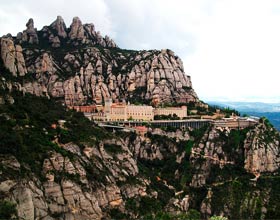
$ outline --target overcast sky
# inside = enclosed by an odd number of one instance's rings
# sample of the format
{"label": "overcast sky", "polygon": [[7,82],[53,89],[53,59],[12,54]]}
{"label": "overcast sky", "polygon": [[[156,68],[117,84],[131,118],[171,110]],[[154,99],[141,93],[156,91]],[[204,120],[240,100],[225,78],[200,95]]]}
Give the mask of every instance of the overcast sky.
{"label": "overcast sky", "polygon": [[32,0],[0,0],[0,36],[10,33],[14,35],[23,30],[28,19],[32,17],[38,30],[45,25],[49,25],[55,20],[57,15],[61,15],[69,27],[74,16],[79,16],[83,23],[94,23],[97,30],[112,37],[121,48],[130,49],[157,49],[168,48],[174,51],[183,61],[186,74],[191,75],[194,88],[202,100],[211,100],[224,98],[228,100],[248,100],[255,101],[280,102],[280,1],[274,0],[87,0],[50,0],[46,1]]}

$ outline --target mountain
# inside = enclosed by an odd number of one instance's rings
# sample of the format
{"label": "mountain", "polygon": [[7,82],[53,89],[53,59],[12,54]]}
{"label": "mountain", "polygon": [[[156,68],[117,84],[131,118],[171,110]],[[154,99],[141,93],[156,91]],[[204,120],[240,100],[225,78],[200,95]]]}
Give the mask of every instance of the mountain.
{"label": "mountain", "polygon": [[1,38],[0,83],[0,219],[84,220],[95,219],[177,219],[280,219],[280,186],[279,182],[280,148],[280,134],[265,118],[254,125],[243,129],[220,127],[210,123],[206,126],[198,129],[190,128],[178,129],[171,127],[150,127],[145,135],[130,131],[108,131],[84,117],[82,113],[73,111],[68,105],[99,104],[107,97],[119,100],[124,98],[133,102],[148,103],[185,104],[189,108],[198,112],[204,112],[207,105],[195,105],[199,100],[191,85],[190,77],[185,75],[180,59],[169,50],[155,51],[130,51],[121,49],[108,37],[103,38],[94,28],[92,24],[83,25],[78,18],[74,18],[70,28],[66,28],[62,18],[58,17],[56,21],[39,31],[34,28],[33,20],[28,21],[26,30],[14,37],[9,34]]}
{"label": "mountain", "polygon": [[67,28],[62,18],[59,16],[51,25],[43,27],[39,32],[34,26],[33,18],[29,20],[26,25],[26,29],[15,37],[8,35],[1,37],[1,57],[3,61],[1,68],[5,68],[9,70],[14,78],[21,82],[17,86],[24,92],[59,99],[69,105],[82,105],[94,103],[101,104],[105,98],[111,97],[115,101],[124,99],[134,102],[145,100],[146,103],[160,103],[175,102],[179,103],[192,102],[198,102],[198,98],[192,87],[190,76],[185,75],[182,60],[169,50],[134,51],[130,50],[124,50],[117,47],[116,43],[107,36],[104,39],[99,32],[96,32],[93,24],[82,24],[81,20],[77,17],[73,18],[72,24]]}
{"label": "mountain", "polygon": [[269,120],[275,127],[277,129],[280,131],[280,103],[272,103],[252,102],[227,102],[213,101],[209,101],[209,104],[215,105],[223,107],[229,107],[238,110],[241,114],[245,114],[257,117],[265,117],[269,119]]}

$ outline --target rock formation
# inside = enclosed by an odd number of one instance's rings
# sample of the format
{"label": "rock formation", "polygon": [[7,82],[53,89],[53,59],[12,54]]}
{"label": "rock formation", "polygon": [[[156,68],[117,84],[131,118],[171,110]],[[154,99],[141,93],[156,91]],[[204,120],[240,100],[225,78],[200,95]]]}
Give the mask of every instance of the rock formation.
{"label": "rock formation", "polygon": [[272,172],[276,171],[279,167],[280,161],[280,148],[279,139],[277,139],[277,133],[272,127],[268,127],[264,124],[261,124],[253,130],[248,133],[244,144],[245,152],[244,151],[245,157],[245,169],[249,172],[255,174],[259,174],[268,172]]}
{"label": "rock formation", "polygon": [[[88,134],[88,129],[78,138],[89,138],[82,142],[82,146],[72,139],[73,126],[83,119],[78,119],[70,111],[60,112],[60,116],[53,116],[52,112],[49,117],[62,117],[67,115],[67,124],[59,129],[48,127],[54,121],[44,123],[40,121],[44,116],[46,109],[41,112],[29,113],[30,109],[22,114],[29,119],[8,111],[0,114],[1,119],[5,126],[11,126],[11,132],[16,132],[20,135],[28,134],[25,138],[26,143],[31,143],[33,133],[28,133],[33,129],[45,140],[34,146],[28,146],[36,159],[31,161],[26,158],[19,157],[21,150],[15,153],[9,146],[9,153],[3,153],[3,149],[7,151],[7,146],[2,144],[0,150],[0,169],[1,173],[0,192],[5,199],[16,205],[18,217],[26,219],[107,219],[118,218],[116,212],[123,215],[127,219],[138,219],[146,213],[153,212],[142,209],[149,204],[156,210],[160,205],[160,210],[175,216],[196,209],[201,213],[201,217],[205,219],[213,215],[222,215],[232,218],[244,218],[248,215],[252,218],[267,217],[272,216],[280,206],[274,196],[278,185],[272,184],[279,168],[279,135],[273,128],[260,124],[255,127],[242,130],[221,129],[212,127],[204,128],[199,133],[189,130],[164,131],[158,128],[150,129],[150,133],[144,137],[128,132],[121,132],[116,136],[97,127],[93,124],[88,125],[89,121],[84,122],[85,128],[89,128],[94,131]],[[13,109],[17,109],[19,101],[17,96],[12,103],[10,94],[5,94],[2,98],[1,105],[15,105]],[[252,179],[254,173],[254,168],[258,168],[264,178],[260,181]],[[264,163],[252,159],[258,150],[262,152],[258,156]],[[21,123],[15,126],[9,125],[11,118]],[[27,176],[17,178],[22,171],[28,172]],[[48,147],[44,146],[45,151],[36,149],[47,143]],[[237,135],[241,137],[238,142],[231,138]],[[91,64],[84,71],[93,72]],[[264,134],[271,134],[266,143]],[[46,99],[37,106],[45,105]],[[266,152],[262,150],[263,146],[268,147]],[[266,161],[274,161],[273,166]],[[51,143],[46,142],[50,136]],[[50,59],[45,54],[45,60]]]}
{"label": "rock formation", "polygon": [[[62,17],[58,16],[56,20],[49,26],[45,26],[42,30],[38,31],[34,28],[33,19],[30,19],[27,24],[27,29],[14,40],[11,38],[1,38],[1,54],[5,67],[9,69],[14,75],[24,75],[27,73],[37,77],[22,84],[23,90],[35,94],[45,95],[48,97],[58,98],[62,100],[68,105],[84,105],[90,103],[95,103],[99,104],[103,102],[105,98],[110,97],[114,100],[120,100],[125,99],[129,101],[136,100],[156,104],[163,102],[199,102],[198,98],[192,87],[191,81],[189,76],[185,75],[182,61],[171,50],[153,51],[130,51],[118,49],[116,44],[106,35],[104,39],[99,32],[96,32],[93,24],[87,24],[83,25],[81,21],[78,17],[73,18],[71,26],[67,29]],[[31,49],[27,44],[39,44],[37,48]],[[80,46],[78,51],[75,46]],[[56,51],[55,48],[62,48]]]}
{"label": "rock formation", "polygon": [[57,19],[49,26],[51,27],[57,31],[57,35],[60,37],[65,38],[67,37],[66,28],[66,26],[62,17],[61,16],[57,16]]}
{"label": "rock formation", "polygon": [[14,43],[12,39],[10,38],[2,37],[1,40],[1,57],[3,61],[5,67],[15,76],[19,75],[20,76],[24,76],[27,72],[27,71],[24,58],[23,53],[22,47],[19,45],[14,45]]}
{"label": "rock formation", "polygon": [[78,17],[74,17],[72,23],[70,27],[69,38],[72,40],[78,39],[79,40],[83,40],[85,37],[84,33],[84,29],[81,21]]}
{"label": "rock formation", "polygon": [[34,27],[34,22],[32,18],[30,19],[29,20],[26,25],[27,29],[22,33],[21,39],[23,42],[27,42],[31,44],[37,44],[39,43],[38,34],[37,36],[37,31]]}

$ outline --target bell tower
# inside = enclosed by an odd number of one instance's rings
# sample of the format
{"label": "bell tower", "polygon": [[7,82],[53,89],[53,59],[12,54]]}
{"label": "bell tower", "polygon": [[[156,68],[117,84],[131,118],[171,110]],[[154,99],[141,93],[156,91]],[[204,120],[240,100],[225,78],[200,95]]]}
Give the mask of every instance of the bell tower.
{"label": "bell tower", "polygon": [[104,111],[106,118],[107,121],[110,121],[111,109],[112,103],[112,99],[110,98],[106,98],[105,100],[105,104]]}

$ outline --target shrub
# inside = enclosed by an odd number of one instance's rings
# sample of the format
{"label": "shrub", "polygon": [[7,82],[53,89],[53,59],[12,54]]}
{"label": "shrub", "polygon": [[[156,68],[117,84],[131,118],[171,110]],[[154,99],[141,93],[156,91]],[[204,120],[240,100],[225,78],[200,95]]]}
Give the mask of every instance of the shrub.
{"label": "shrub", "polygon": [[16,205],[8,201],[0,201],[0,220],[15,219],[16,219],[17,215]]}
{"label": "shrub", "polygon": [[210,220],[228,220],[228,218],[227,217],[219,216],[213,215],[215,216],[210,217]]}
{"label": "shrub", "polygon": [[186,216],[183,216],[185,217],[180,219],[193,220],[199,220],[201,219],[200,212],[194,209],[190,209],[187,213]]}

